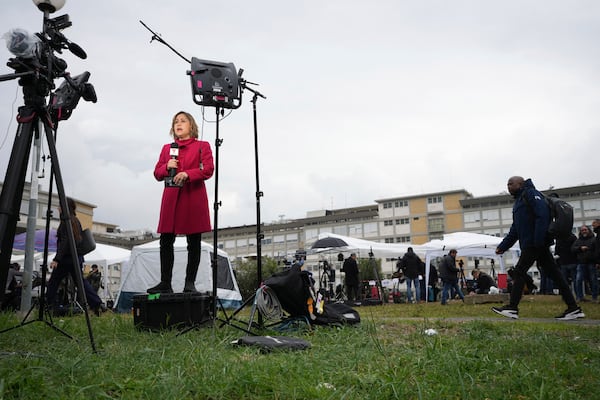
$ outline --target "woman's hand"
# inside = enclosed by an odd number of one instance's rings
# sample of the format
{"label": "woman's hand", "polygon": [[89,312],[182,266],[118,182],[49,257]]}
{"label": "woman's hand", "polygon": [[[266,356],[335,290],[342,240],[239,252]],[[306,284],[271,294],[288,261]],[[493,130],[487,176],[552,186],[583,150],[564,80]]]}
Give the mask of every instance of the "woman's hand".
{"label": "woman's hand", "polygon": [[176,174],[174,178],[174,182],[178,185],[183,185],[189,178],[188,174],[185,172],[181,172],[177,174]]}

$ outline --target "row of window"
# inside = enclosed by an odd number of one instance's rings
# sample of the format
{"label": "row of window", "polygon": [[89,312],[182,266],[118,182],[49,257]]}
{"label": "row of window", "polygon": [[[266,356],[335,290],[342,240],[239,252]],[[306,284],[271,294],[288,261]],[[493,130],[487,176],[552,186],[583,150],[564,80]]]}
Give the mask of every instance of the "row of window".
{"label": "row of window", "polygon": [[[392,202],[386,202],[382,203],[384,209],[398,208],[407,207],[409,206],[409,201],[407,200],[396,200]],[[439,195],[441,196],[432,196],[427,198],[427,203],[430,204],[439,204],[443,203],[443,196]]]}

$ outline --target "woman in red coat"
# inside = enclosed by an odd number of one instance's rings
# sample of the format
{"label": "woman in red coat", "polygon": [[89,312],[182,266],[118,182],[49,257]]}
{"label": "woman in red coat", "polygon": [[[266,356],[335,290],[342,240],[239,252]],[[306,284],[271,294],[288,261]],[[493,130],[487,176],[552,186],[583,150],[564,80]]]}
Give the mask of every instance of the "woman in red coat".
{"label": "woman in red coat", "polygon": [[[161,280],[159,284],[147,290],[148,293],[173,293],[171,284],[174,259],[174,243],[176,235],[186,235],[188,255],[184,292],[196,292],[195,281],[200,261],[201,241],[201,233],[211,231],[210,216],[205,181],[213,175],[214,167],[211,148],[208,142],[198,140],[198,127],[193,117],[188,113],[180,111],[173,117],[170,133],[174,139],[174,144],[164,144],[154,171],[155,178],[159,181],[165,181],[157,232],[160,233],[160,248]],[[172,154],[176,147],[179,154]]]}

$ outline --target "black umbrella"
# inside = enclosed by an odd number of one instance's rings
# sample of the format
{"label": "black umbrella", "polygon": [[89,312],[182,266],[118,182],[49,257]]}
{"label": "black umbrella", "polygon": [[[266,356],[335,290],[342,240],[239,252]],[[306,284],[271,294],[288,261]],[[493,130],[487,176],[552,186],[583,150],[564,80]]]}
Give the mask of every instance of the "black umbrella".
{"label": "black umbrella", "polygon": [[328,248],[343,247],[347,247],[349,246],[347,242],[339,238],[333,237],[324,237],[326,238],[319,239],[310,247],[313,249]]}

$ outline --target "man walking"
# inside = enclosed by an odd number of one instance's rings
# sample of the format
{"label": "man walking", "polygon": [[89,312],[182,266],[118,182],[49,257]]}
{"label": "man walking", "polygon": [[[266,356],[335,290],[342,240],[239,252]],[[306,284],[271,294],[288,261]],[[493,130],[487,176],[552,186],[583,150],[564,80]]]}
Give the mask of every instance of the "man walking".
{"label": "man walking", "polygon": [[543,196],[535,187],[530,179],[525,180],[519,176],[514,176],[508,179],[507,187],[509,192],[515,199],[513,207],[513,222],[507,235],[496,249],[496,254],[502,254],[518,241],[521,249],[521,255],[513,271],[513,287],[511,291],[509,304],[502,307],[492,307],[493,311],[506,317],[516,319],[518,318],[518,306],[521,300],[526,279],[527,272],[536,260],[539,268],[543,269],[559,288],[562,297],[568,308],[555,319],[564,320],[571,320],[585,317],[585,315],[577,304],[574,297],[554,260],[549,248],[553,241],[547,234],[550,221],[550,209]]}

